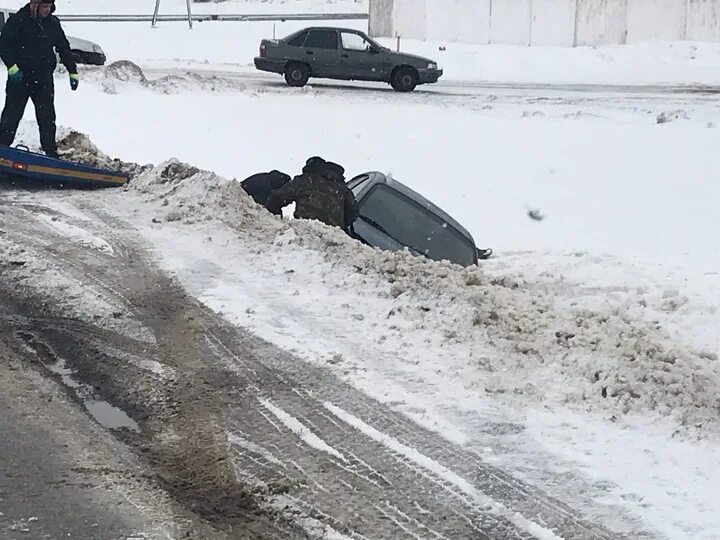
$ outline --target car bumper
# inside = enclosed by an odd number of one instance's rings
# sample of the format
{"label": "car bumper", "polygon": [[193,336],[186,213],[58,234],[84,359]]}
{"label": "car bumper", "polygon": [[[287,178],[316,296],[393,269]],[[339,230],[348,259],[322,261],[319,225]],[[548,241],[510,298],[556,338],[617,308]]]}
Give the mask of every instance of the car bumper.
{"label": "car bumper", "polygon": [[428,69],[418,69],[419,80],[419,84],[436,83],[443,74],[443,69],[436,69],[432,70]]}
{"label": "car bumper", "polygon": [[76,50],[72,50],[73,59],[77,62],[75,63],[90,65],[96,65],[100,66],[105,65],[107,59],[104,53],[91,52]]}
{"label": "car bumper", "polygon": [[260,57],[254,57],[254,63],[257,70],[263,71],[283,74],[285,67],[285,61],[281,60],[277,60]]}

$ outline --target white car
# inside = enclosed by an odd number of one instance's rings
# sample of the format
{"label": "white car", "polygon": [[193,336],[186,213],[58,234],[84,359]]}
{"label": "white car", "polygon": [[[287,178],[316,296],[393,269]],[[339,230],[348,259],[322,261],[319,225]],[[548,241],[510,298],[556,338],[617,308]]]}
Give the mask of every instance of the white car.
{"label": "white car", "polygon": [[[106,61],[106,56],[102,48],[97,43],[67,35],[75,61],[80,64],[99,65],[104,65]],[[17,10],[5,8],[0,8],[0,31],[9,17]]]}

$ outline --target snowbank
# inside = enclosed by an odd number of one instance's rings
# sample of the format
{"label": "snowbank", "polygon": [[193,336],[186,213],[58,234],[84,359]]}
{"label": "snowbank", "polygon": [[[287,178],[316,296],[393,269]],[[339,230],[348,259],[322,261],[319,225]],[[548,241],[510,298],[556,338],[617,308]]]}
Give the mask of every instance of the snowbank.
{"label": "snowbank", "polygon": [[[624,311],[598,312],[582,308],[555,310],[552,296],[534,288],[512,275],[490,277],[479,268],[465,269],[404,254],[383,252],[359,245],[337,230],[304,220],[281,221],[255,205],[238,184],[174,160],[141,171],[130,185],[130,194],[141,194],[156,206],[159,220],[192,224],[219,220],[234,230],[250,251],[257,250],[272,258],[289,248],[323,260],[328,266],[327,273],[349,286],[357,286],[359,280],[366,284],[362,294],[372,293],[394,305],[387,317],[397,329],[421,332],[431,329],[445,349],[465,352],[464,369],[468,385],[481,395],[494,394],[501,400],[568,405],[579,410],[616,415],[645,412],[673,418],[681,426],[705,431],[718,428],[720,364],[709,355],[676,343],[664,332],[629,317]],[[106,159],[86,140],[75,134],[73,146],[63,145],[69,157],[100,164]]]}

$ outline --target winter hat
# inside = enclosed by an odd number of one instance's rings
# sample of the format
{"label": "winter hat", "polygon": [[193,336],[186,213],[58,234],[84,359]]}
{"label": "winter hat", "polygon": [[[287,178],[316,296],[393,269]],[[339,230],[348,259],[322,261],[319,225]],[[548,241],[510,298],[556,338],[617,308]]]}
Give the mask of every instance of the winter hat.
{"label": "winter hat", "polygon": [[322,172],[325,168],[326,161],[323,158],[315,156],[308,159],[305,165],[302,170],[303,173],[317,173]]}

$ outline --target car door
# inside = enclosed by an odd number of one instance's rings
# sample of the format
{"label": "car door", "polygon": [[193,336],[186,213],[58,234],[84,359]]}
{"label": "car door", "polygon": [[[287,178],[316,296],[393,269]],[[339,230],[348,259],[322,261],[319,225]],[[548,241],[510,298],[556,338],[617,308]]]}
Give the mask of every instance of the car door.
{"label": "car door", "polygon": [[316,77],[339,78],[341,74],[339,43],[338,34],[336,30],[328,29],[313,29],[309,33],[303,47],[303,55],[306,61],[311,67],[312,74]]}
{"label": "car door", "polygon": [[343,30],[340,34],[340,61],[347,78],[355,80],[383,80],[382,71],[378,62],[378,59],[381,55],[377,53],[377,48],[366,39],[362,34]]}

